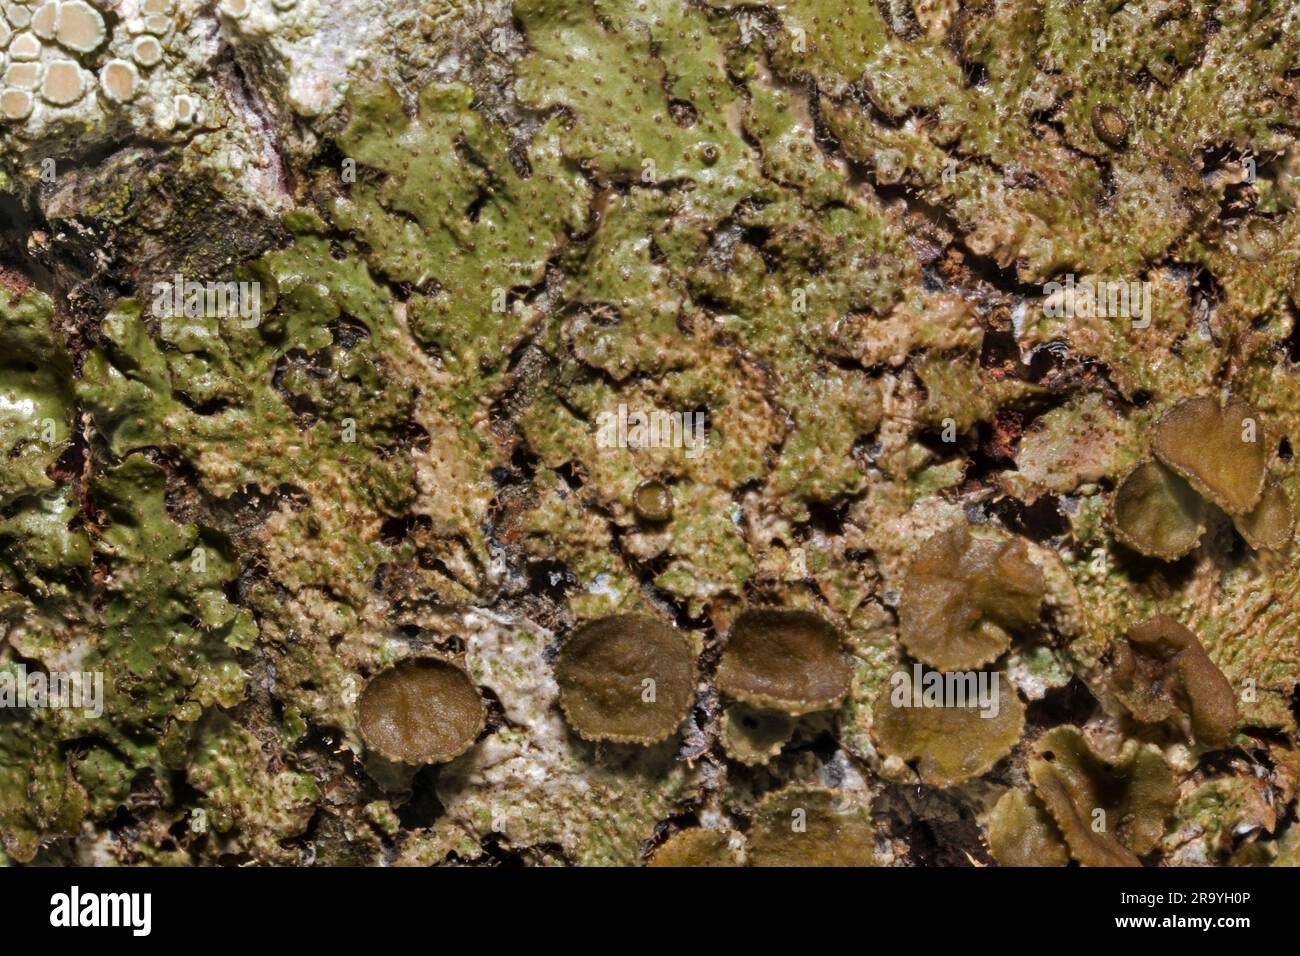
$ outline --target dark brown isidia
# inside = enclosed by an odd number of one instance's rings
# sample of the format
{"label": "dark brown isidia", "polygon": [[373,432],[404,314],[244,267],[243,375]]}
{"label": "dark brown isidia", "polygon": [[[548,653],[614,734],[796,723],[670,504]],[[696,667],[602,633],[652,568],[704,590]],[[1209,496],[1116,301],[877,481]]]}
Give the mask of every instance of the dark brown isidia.
{"label": "dark brown isidia", "polygon": [[485,724],[486,708],[479,691],[466,671],[451,661],[441,657],[429,656],[403,661],[371,678],[362,690],[357,703],[360,730],[368,747],[389,760],[413,765],[446,762],[466,752],[473,744]]}
{"label": "dark brown isidia", "polygon": [[624,614],[597,619],[581,625],[562,644],[555,667],[561,707],[569,725],[586,740],[644,744],[658,743],[672,735],[688,714],[695,697],[695,654],[685,634],[645,614]]}

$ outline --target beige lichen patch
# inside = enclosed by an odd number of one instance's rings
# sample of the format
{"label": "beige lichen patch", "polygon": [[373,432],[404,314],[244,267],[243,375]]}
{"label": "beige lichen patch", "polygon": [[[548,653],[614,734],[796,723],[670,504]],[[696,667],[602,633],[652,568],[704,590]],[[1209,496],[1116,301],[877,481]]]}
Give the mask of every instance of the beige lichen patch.
{"label": "beige lichen patch", "polygon": [[77,64],[71,61],[60,60],[48,64],[41,87],[41,98],[54,105],[65,106],[74,103],[84,95],[86,88],[86,76]]}
{"label": "beige lichen patch", "polygon": [[5,6],[5,17],[12,26],[17,29],[23,29],[29,26],[32,16],[32,11],[22,3],[12,2]]}
{"label": "beige lichen patch", "polygon": [[1060,831],[1042,803],[1034,794],[1013,788],[1002,795],[990,813],[987,822],[988,844],[991,856],[1001,866],[1015,867],[1064,866],[1069,863],[1069,855]]}
{"label": "beige lichen patch", "polygon": [[[914,765],[918,777],[927,785],[945,788],[984,774],[1012,750],[1024,731],[1024,707],[1011,681],[1003,673],[959,673],[925,672],[918,686],[911,673],[899,671],[891,681],[891,690],[882,690],[875,702],[872,732],[881,753]],[[981,679],[986,692],[981,702]]]}
{"label": "beige lichen patch", "polygon": [[1114,759],[1106,759],[1094,752],[1078,729],[1067,725],[1051,730],[1038,741],[1028,770],[1036,791],[1059,828],[1074,859],[1086,866],[1139,866],[1139,857],[1153,851],[1164,835],[1166,822],[1177,801],[1177,789],[1172,770],[1156,747],[1131,743]]}
{"label": "beige lichen patch", "polygon": [[1294,536],[1295,524],[1295,510],[1285,490],[1277,480],[1270,477],[1266,483],[1264,491],[1258,503],[1248,514],[1232,516],[1234,526],[1250,546],[1258,550],[1283,550],[1289,546]]}
{"label": "beige lichen patch", "polygon": [[647,864],[652,867],[733,867],[742,865],[741,857],[735,845],[740,843],[739,835],[729,831],[697,827],[680,831],[655,850]]}
{"label": "beige lichen patch", "polygon": [[225,16],[235,19],[241,19],[247,16],[251,9],[251,4],[250,0],[221,0],[219,7],[220,12]]}
{"label": "beige lichen patch", "polygon": [[99,76],[100,84],[105,96],[112,101],[120,103],[128,102],[136,95],[138,76],[135,66],[125,60],[115,59],[107,62],[101,70]]}
{"label": "beige lichen patch", "polygon": [[686,717],[695,699],[695,656],[687,635],[647,615],[627,614],[598,619],[581,625],[562,644],[555,667],[560,704],[570,726],[586,740],[649,744],[669,738]]}
{"label": "beige lichen patch", "polygon": [[1142,554],[1167,560],[1179,558],[1196,548],[1205,529],[1203,500],[1189,484],[1172,471],[1154,460],[1147,460],[1134,467],[1117,486],[1112,505],[1112,529],[1116,540]]}
{"label": "beige lichen patch", "polygon": [[173,110],[176,123],[180,125],[190,125],[198,119],[199,107],[198,102],[192,97],[187,94],[180,94],[173,98]]}
{"label": "beige lichen patch", "polygon": [[748,835],[750,865],[761,866],[865,867],[874,865],[874,832],[865,798],[853,793],[814,786],[794,785],[764,796],[756,806]]}
{"label": "beige lichen patch", "polygon": [[1010,647],[1012,632],[1032,625],[1038,619],[1045,586],[1041,570],[1030,560],[1022,538],[975,538],[965,525],[934,535],[920,549],[906,574],[899,611],[900,639],[910,655],[929,665],[944,670],[964,670],[980,667],[996,659]]}
{"label": "beige lichen patch", "polygon": [[144,0],[142,7],[142,11],[147,15],[170,15],[174,10],[175,5],[174,0]]}
{"label": "beige lichen patch", "polygon": [[29,32],[22,32],[14,36],[8,49],[8,55],[12,61],[30,61],[39,58],[42,47],[38,38]]}
{"label": "beige lichen patch", "polygon": [[49,41],[55,39],[58,9],[59,5],[57,0],[50,0],[38,7],[32,17],[30,28],[40,39]]}
{"label": "beige lichen patch", "polygon": [[1111,652],[1110,676],[1116,695],[1134,717],[1142,722],[1157,723],[1180,717],[1187,722],[1196,741],[1205,746],[1221,746],[1227,743],[1237,719],[1236,699],[1231,685],[1207,655],[1195,634],[1168,616],[1159,615],[1129,629],[1126,636],[1116,640]]}
{"label": "beige lichen patch", "polygon": [[17,89],[35,91],[39,85],[43,72],[43,65],[38,62],[24,62],[10,65],[4,73],[4,86]]}
{"label": "beige lichen patch", "polygon": [[473,744],[485,724],[486,708],[478,689],[470,677],[459,665],[441,657],[429,656],[404,661],[370,679],[362,690],[357,701],[358,725],[367,746],[388,760],[413,765],[446,762],[466,752]]}
{"label": "beige lichen patch", "polygon": [[14,121],[24,119],[31,113],[34,103],[33,95],[25,89],[9,88],[0,93],[0,115],[6,120]]}
{"label": "beige lichen patch", "polygon": [[1213,397],[1203,396],[1182,401],[1169,410],[1155,425],[1151,441],[1152,450],[1158,458],[1185,478],[1195,489],[1231,514],[1249,513],[1260,500],[1266,478],[1267,454],[1264,430],[1257,411],[1245,402],[1234,398],[1222,406]]}
{"label": "beige lichen patch", "polygon": [[741,763],[752,766],[768,764],[792,738],[794,730],[794,719],[783,711],[758,708],[742,703],[734,703],[726,708],[720,721],[720,734],[722,743],[727,756]]}
{"label": "beige lichen patch", "polygon": [[817,614],[801,610],[757,608],[746,610],[734,623],[724,649],[715,680],[718,689],[736,699],[761,707],[777,709],[796,715],[837,707],[848,693],[852,679],[852,669],[843,648],[840,632]]}
{"label": "beige lichen patch", "polygon": [[55,29],[55,36],[58,43],[66,49],[81,53],[88,53],[99,47],[107,37],[107,32],[102,15],[83,0],[65,0],[58,5]]}
{"label": "beige lichen patch", "polygon": [[151,67],[159,63],[163,56],[163,48],[161,43],[155,36],[143,35],[134,39],[132,46],[132,57],[140,66]]}

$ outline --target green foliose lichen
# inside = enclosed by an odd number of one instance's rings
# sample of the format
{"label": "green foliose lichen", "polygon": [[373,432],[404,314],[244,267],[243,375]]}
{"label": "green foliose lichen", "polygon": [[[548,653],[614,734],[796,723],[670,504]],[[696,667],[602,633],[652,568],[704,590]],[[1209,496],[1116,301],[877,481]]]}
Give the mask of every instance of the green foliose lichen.
{"label": "green foliose lichen", "polygon": [[[0,229],[21,271],[0,270],[0,674],[84,672],[102,677],[102,708],[0,708],[0,841],[14,862],[429,864],[496,861],[633,865],[692,839],[760,863],[1065,862],[1232,863],[1293,860],[1296,732],[1294,697],[1300,677],[1300,571],[1292,544],[1300,402],[1296,371],[1298,16],[1293,4],[1031,0],[913,5],[796,0],[786,3],[518,0],[507,9],[449,8],[399,37],[393,70],[339,80],[339,109],[296,116],[288,90],[272,110],[284,141],[274,223],[233,211],[227,234],[196,236],[180,211],[213,196],[210,163],[129,143],[81,183],[83,220],[47,202],[50,229]],[[562,706],[575,681],[562,651],[594,619],[630,613],[681,645],[668,714],[646,730],[594,732]],[[394,763],[362,734],[357,699],[375,676],[430,655],[453,662],[474,715],[442,767]],[[749,605],[815,614],[834,635],[834,683],[823,694],[757,695],[727,675],[726,640]],[[1233,727],[1197,739],[1193,768],[1175,681],[1158,714],[1139,708],[1115,661],[1130,627],[1163,614],[1193,635]],[[999,726],[952,708],[889,711],[887,694],[915,664],[987,668],[1013,688]],[[954,529],[1016,546],[976,590],[1022,589],[1023,608],[961,594],[932,574],[921,625],[914,568],[929,542]],[[1250,455],[1235,456],[1240,415],[1215,431],[1215,474],[1201,475],[1196,438],[1165,448],[1160,425],[1189,401],[1252,412]],[[600,703],[641,717],[648,676],[632,652],[577,683]],[[188,280],[245,283],[255,311],[171,308],[162,262]],[[1159,504],[1162,468],[1201,495],[1171,534]],[[1122,315],[1077,293],[1109,282],[1139,296]],[[785,708],[768,726],[743,724],[748,705]],[[1089,800],[1117,819],[1097,838]],[[1267,529],[1250,515],[1269,488]],[[961,840],[933,841],[956,818]],[[849,832],[847,856],[826,842]]]}

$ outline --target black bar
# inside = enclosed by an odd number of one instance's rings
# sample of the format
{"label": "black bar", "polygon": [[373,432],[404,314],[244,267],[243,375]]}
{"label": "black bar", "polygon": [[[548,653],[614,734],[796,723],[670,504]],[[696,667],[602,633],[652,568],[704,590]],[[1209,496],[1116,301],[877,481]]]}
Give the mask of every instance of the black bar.
{"label": "black bar", "polygon": [[[915,934],[918,941],[987,945],[997,940],[1143,939],[1182,938],[1191,933],[1225,943],[1260,930],[1276,934],[1291,927],[1298,882],[1282,869],[1011,870],[1007,869],[711,870],[323,869],[208,868],[183,870],[14,868],[0,873],[0,891],[12,943],[31,936],[50,941],[101,938],[122,946],[199,944],[396,945],[407,938],[445,947],[467,937],[494,948],[513,936],[530,947],[577,934],[595,937],[612,921],[623,926],[621,945],[685,945],[693,933],[724,934],[729,946],[746,937],[760,945],[773,932],[793,932],[811,942],[829,932],[873,946],[898,933]],[[74,885],[84,906],[87,894],[150,893],[149,935],[136,937],[131,927],[51,927],[56,893],[69,897]],[[1152,927],[1118,924],[1132,919],[1154,919]],[[1210,919],[1210,926],[1163,922]],[[1245,925],[1221,925],[1221,920],[1246,921]]]}

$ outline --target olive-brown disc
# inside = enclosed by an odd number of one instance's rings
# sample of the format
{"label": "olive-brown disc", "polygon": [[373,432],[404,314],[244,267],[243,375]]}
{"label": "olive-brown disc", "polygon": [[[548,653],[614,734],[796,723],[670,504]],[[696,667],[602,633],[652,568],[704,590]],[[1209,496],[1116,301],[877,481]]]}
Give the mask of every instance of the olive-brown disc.
{"label": "olive-brown disc", "polygon": [[783,711],[758,708],[742,702],[736,702],[726,707],[721,717],[719,738],[728,757],[748,766],[767,765],[792,738],[796,727],[796,719]]}
{"label": "olive-brown disc", "polygon": [[852,670],[837,629],[816,614],[807,611],[786,609],[751,609],[742,613],[733,626],[718,668],[715,681],[718,689],[736,699],[761,707],[781,710],[794,715],[833,708],[843,701],[851,686]]}
{"label": "olive-brown disc", "polygon": [[570,726],[586,740],[649,744],[661,741],[674,734],[694,703],[696,675],[693,647],[685,634],[647,615],[627,614],[602,618],[582,624],[562,645],[554,670],[560,690],[560,705]]}
{"label": "olive-brown disc", "polygon": [[1115,148],[1119,148],[1124,145],[1128,134],[1128,122],[1118,110],[1109,105],[1099,104],[1092,109],[1091,116],[1091,121],[1094,132],[1102,141]]}
{"label": "olive-brown disc", "polygon": [[633,494],[633,508],[638,517],[647,522],[660,523],[667,521],[673,516],[673,501],[671,489],[666,483],[658,480],[649,480],[638,485]]}
{"label": "olive-brown disc", "polygon": [[1108,759],[1095,752],[1078,727],[1062,724],[1043,735],[1036,744],[1027,768],[1036,794],[1051,815],[1075,860],[1086,866],[1139,866],[1139,858],[1155,849],[1163,838],[1167,821],[1179,798],[1173,771],[1157,747],[1147,744]]}
{"label": "olive-brown disc", "polygon": [[1001,797],[991,812],[987,824],[987,835],[990,854],[999,866],[1016,867],[1062,867],[1069,863],[1069,855],[1059,829],[1042,803],[1034,794],[1012,788]]}
{"label": "olive-brown disc", "polygon": [[752,866],[849,867],[865,867],[874,865],[874,831],[866,798],[856,794],[817,786],[795,784],[765,795],[756,805],[749,834],[749,859]]}
{"label": "olive-brown disc", "polygon": [[1165,560],[1174,560],[1197,548],[1205,528],[1203,500],[1187,482],[1157,461],[1149,459],[1139,463],[1122,480],[1116,490],[1112,504],[1112,530],[1117,540],[1144,555]]}
{"label": "olive-brown disc", "polygon": [[940,670],[973,670],[991,662],[1011,648],[1011,633],[1029,628],[1039,619],[1046,584],[1041,570],[1031,560],[1024,539],[1005,536],[975,537],[964,524],[933,535],[919,548],[908,569],[899,606],[899,637],[910,656]]}
{"label": "olive-brown disc", "polygon": [[430,656],[405,660],[371,678],[362,690],[357,702],[359,726],[367,746],[389,760],[412,765],[447,762],[462,754],[470,748],[485,725],[486,707],[476,686],[466,671],[456,664],[443,658]]}
{"label": "olive-brown disc", "polygon": [[1289,497],[1280,483],[1276,479],[1269,477],[1263,494],[1257,505],[1247,514],[1233,517],[1234,526],[1252,548],[1259,550],[1284,550],[1290,543],[1294,535],[1295,525],[1295,513]]}
{"label": "olive-brown disc", "polygon": [[1202,396],[1181,401],[1161,417],[1154,427],[1151,442],[1152,450],[1159,459],[1187,480],[1196,490],[1232,515],[1247,513],[1255,507],[1261,497],[1266,479],[1267,451],[1262,425],[1257,412],[1248,403],[1232,398],[1222,408],[1214,397]]}
{"label": "olive-brown disc", "polygon": [[653,853],[647,865],[651,867],[734,867],[742,865],[738,853],[731,845],[732,832],[696,827],[680,831],[671,837]]}
{"label": "olive-brown disc", "polygon": [[[905,679],[891,690],[882,690],[875,700],[872,732],[881,753],[915,764],[918,777],[927,786],[946,788],[980,776],[1013,751],[1023,732],[1025,709],[1012,683],[1000,671],[983,674],[927,672],[920,687],[914,687],[911,675],[900,671]],[[982,707],[976,692],[981,675],[991,691]],[[933,701],[926,701],[930,690],[937,691]]]}
{"label": "olive-brown disc", "polygon": [[1194,739],[1206,747],[1220,747],[1228,743],[1239,717],[1232,685],[1210,658],[1195,634],[1167,615],[1160,614],[1142,623],[1131,626],[1124,637],[1116,640],[1111,648],[1110,682],[1119,700],[1138,721],[1156,724],[1181,714],[1185,715]]}

